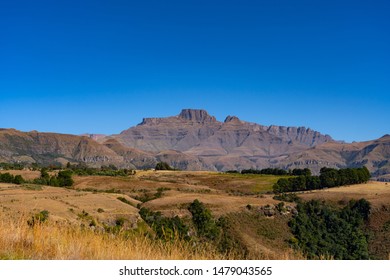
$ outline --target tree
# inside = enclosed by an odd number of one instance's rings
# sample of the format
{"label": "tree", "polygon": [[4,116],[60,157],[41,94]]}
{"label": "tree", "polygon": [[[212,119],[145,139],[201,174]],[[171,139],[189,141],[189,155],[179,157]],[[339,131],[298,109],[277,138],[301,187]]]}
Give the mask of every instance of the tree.
{"label": "tree", "polygon": [[14,179],[14,176],[11,174],[7,172],[7,173],[0,174],[0,182],[7,183],[13,183]]}
{"label": "tree", "polygon": [[198,233],[198,236],[202,237],[203,236],[207,238],[212,240],[217,238],[219,234],[219,229],[216,224],[213,218],[210,210],[205,207],[203,203],[196,199],[189,205],[188,209],[192,215],[192,220]]}
{"label": "tree", "polygon": [[157,162],[155,169],[158,170],[173,170],[173,169],[168,163],[164,162],[159,162],[158,164]]}
{"label": "tree", "polygon": [[25,181],[21,175],[16,175],[14,178],[13,183],[18,184],[19,184],[19,185],[24,183]]}
{"label": "tree", "polygon": [[64,170],[66,171],[60,171],[57,176],[58,185],[61,187],[72,186],[74,182],[72,178],[72,171],[68,170]]}

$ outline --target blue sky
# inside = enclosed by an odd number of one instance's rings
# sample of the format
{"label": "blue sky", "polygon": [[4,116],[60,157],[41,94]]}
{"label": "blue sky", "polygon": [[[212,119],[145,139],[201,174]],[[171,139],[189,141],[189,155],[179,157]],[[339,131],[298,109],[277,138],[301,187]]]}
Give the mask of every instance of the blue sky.
{"label": "blue sky", "polygon": [[374,139],[390,132],[390,3],[386,1],[290,1],[286,0],[254,1],[192,1],[114,1],[19,1],[0,1],[0,127],[79,134],[84,132],[114,134],[137,124],[145,117],[161,117],[177,115],[182,108],[204,108],[222,122],[227,115],[235,115],[244,120],[265,125],[306,126],[341,140],[358,141]]}

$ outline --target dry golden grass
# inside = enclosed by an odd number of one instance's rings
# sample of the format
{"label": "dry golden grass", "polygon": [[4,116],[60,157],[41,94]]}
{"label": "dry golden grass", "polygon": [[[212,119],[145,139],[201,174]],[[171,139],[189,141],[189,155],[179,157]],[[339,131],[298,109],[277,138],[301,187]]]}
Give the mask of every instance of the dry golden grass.
{"label": "dry golden grass", "polygon": [[250,210],[237,213],[232,213],[227,215],[230,222],[230,226],[233,231],[235,236],[248,248],[250,254],[250,258],[257,259],[282,260],[301,259],[305,259],[301,253],[293,250],[286,241],[290,239],[293,235],[290,231],[287,223],[290,217],[282,215],[278,215],[273,217],[266,217]]}
{"label": "dry golden grass", "polygon": [[135,233],[129,237],[120,233],[117,235],[96,232],[64,223],[45,223],[32,227],[28,226],[26,217],[20,217],[17,221],[0,214],[0,259],[38,259],[42,260],[46,259],[55,260],[112,260],[119,259],[123,260],[127,259],[140,260],[179,260],[183,259],[190,260],[195,259],[199,260],[204,259],[224,259],[235,258],[227,255],[220,254],[206,246],[199,246],[193,247],[189,244],[179,240],[169,243],[153,240],[140,234]]}
{"label": "dry golden grass", "polygon": [[[0,258],[7,259],[234,259],[234,255],[221,255],[212,247],[199,246],[193,247],[187,243],[180,241],[173,243],[164,243],[147,238],[140,234],[134,233],[128,238],[124,234],[114,235],[101,231],[95,232],[89,229],[81,229],[80,225],[87,223],[80,218],[82,211],[87,212],[97,222],[98,230],[103,223],[113,225],[118,217],[128,220],[127,228],[135,227],[140,219],[136,205],[141,202],[130,197],[135,195],[140,196],[145,191],[156,194],[158,188],[166,188],[161,196],[141,205],[162,213],[167,216],[182,216],[189,215],[187,208],[188,204],[197,199],[203,202],[212,212],[214,216],[234,214],[240,232],[237,236],[250,248],[249,259],[303,259],[284,244],[289,237],[283,233],[288,231],[287,223],[269,218],[259,221],[242,216],[247,205],[255,206],[274,205],[280,202],[273,199],[273,195],[266,194],[258,195],[253,192],[266,192],[278,177],[256,175],[222,174],[214,172],[179,172],[149,171],[139,172],[135,176],[123,177],[90,176],[82,177],[75,176],[75,189],[69,189],[32,185],[0,184]],[[376,208],[390,204],[390,184],[375,182],[364,184],[309,192],[299,195],[305,199],[319,199],[337,202],[363,198],[368,199]],[[49,223],[30,228],[26,221],[33,214],[43,210],[48,210],[50,214]],[[19,174],[27,178],[39,177],[39,172],[25,171],[15,171],[14,175]],[[111,189],[120,190],[120,194],[103,192]],[[124,197],[131,205],[119,201],[117,197]],[[87,188],[91,191],[80,191]]]}
{"label": "dry golden grass", "polygon": [[0,170],[0,173],[9,173],[15,176],[17,175],[21,175],[24,179],[28,180],[32,180],[36,178],[40,177],[40,171],[21,170],[20,170]]}
{"label": "dry golden grass", "polygon": [[135,205],[139,202],[125,195],[119,194],[104,193],[82,192],[69,189],[55,187],[32,185],[24,185],[0,184],[0,211],[9,216],[17,217],[24,213],[33,214],[43,210],[48,210],[52,219],[58,221],[69,221],[77,224],[82,223],[78,215],[84,211],[88,213],[98,222],[113,223],[117,217],[121,217],[126,218],[131,224],[135,224],[139,218],[138,209],[131,205],[122,202],[117,199],[119,197],[124,197]]}
{"label": "dry golden grass", "polygon": [[181,172],[173,171],[150,171],[146,172],[138,172],[136,176],[139,180],[146,181],[152,181],[162,183],[171,183],[195,187],[200,187],[223,191],[249,193],[263,192],[272,191],[272,186],[281,176],[258,175],[250,174],[229,174],[217,172],[203,171],[179,171]]}
{"label": "dry golden grass", "polygon": [[217,216],[228,213],[242,210],[248,204],[261,206],[262,205],[279,203],[272,199],[272,195],[262,195],[260,198],[256,193],[270,191],[274,182],[278,180],[277,176],[246,174],[248,175],[234,174],[225,174],[216,172],[200,171],[137,171],[136,175],[127,177],[81,176],[75,176],[75,188],[83,190],[96,190],[100,192],[114,189],[126,195],[136,197],[142,196],[144,191],[153,194],[160,188],[165,189],[161,198],[155,199],[141,205],[171,216],[178,215],[182,216],[188,214],[185,209],[187,205],[197,198],[205,203],[213,212]]}
{"label": "dry golden grass", "polygon": [[143,204],[142,206],[149,208],[155,211],[160,211],[171,216],[181,213],[187,213],[186,209],[190,203],[197,199],[203,203],[212,211],[214,215],[218,216],[232,212],[238,212],[243,210],[249,204],[253,206],[263,206],[269,204],[276,204],[280,201],[273,200],[272,195],[266,195],[262,197],[250,196],[235,196],[224,193],[213,193],[209,194],[199,193],[185,193],[174,191],[168,191],[164,197],[152,200]]}
{"label": "dry golden grass", "polygon": [[373,207],[379,207],[383,205],[390,205],[390,183],[371,181],[366,184],[362,184],[347,186],[333,188],[308,192],[300,195],[299,196],[306,200],[315,199],[325,200],[337,202],[342,201],[348,201],[352,199],[358,200],[359,199],[364,198],[371,202]]}

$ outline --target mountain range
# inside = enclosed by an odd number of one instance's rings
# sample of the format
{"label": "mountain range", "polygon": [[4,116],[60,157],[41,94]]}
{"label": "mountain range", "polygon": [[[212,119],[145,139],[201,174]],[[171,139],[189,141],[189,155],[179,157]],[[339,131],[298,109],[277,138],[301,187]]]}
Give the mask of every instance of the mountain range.
{"label": "mountain range", "polygon": [[23,162],[47,164],[57,162],[62,164],[82,162],[92,166],[97,166],[113,164],[119,167],[135,168],[139,169],[152,168],[160,161],[165,161],[175,168],[186,170],[212,170],[216,171],[239,170],[252,168],[257,169],[272,167],[288,169],[309,167],[315,174],[323,167],[341,168],[366,166],[375,178],[382,180],[390,180],[390,135],[386,135],[378,139],[364,142],[344,143],[333,139],[329,136],[305,127],[265,126],[240,120],[234,116],[228,116],[222,123],[204,110],[184,109],[179,115],[165,118],[144,118],[141,123],[118,134],[107,136],[96,134],[88,134],[79,136],[55,133],[23,132],[13,129],[0,129],[0,162]]}

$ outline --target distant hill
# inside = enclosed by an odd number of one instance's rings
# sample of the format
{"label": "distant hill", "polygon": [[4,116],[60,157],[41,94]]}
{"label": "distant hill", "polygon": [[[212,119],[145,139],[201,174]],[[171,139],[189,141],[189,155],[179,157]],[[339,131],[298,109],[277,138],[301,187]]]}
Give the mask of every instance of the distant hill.
{"label": "distant hill", "polygon": [[390,181],[390,135],[386,135],[376,140],[361,142],[357,142],[349,144],[343,143],[325,143],[309,149],[303,152],[292,154],[277,162],[282,167],[287,169],[296,168],[303,168],[307,167],[315,171],[319,171],[320,168],[324,166],[336,168],[357,167],[366,166],[372,173],[375,178],[384,180],[385,181]]}
{"label": "distant hill", "polygon": [[13,129],[0,129],[0,162],[20,162],[48,164],[57,163],[66,164],[68,161],[73,162],[83,162],[93,166],[98,166],[112,164],[120,164],[123,160],[123,158],[110,149],[88,137],[54,133],[42,133],[35,131],[27,132],[23,132]]}
{"label": "distant hill", "polygon": [[109,136],[90,134],[79,136],[54,133],[23,132],[12,129],[0,129],[0,161],[50,163],[83,162],[93,166],[113,164],[120,167],[135,168],[152,168],[160,161],[165,161],[175,168],[186,170],[238,170],[251,168],[258,169],[270,167],[278,167],[288,169],[308,167],[317,173],[324,166],[337,168],[367,166],[376,178],[386,180],[390,178],[390,134],[379,139],[370,141],[349,144],[336,141],[329,136],[305,127],[266,126],[243,121],[234,116],[228,116],[223,123],[203,110],[183,109],[179,115],[165,118],[144,118],[140,124],[123,131],[119,134]]}

